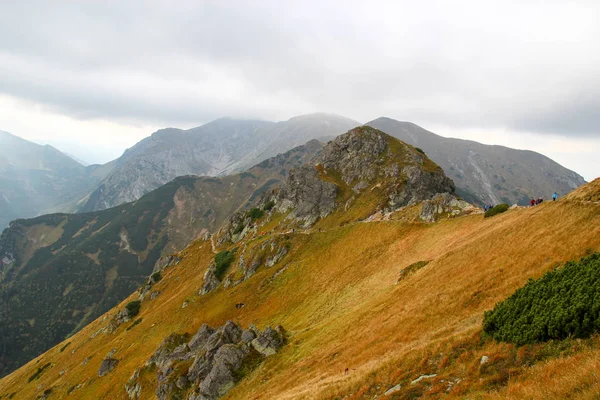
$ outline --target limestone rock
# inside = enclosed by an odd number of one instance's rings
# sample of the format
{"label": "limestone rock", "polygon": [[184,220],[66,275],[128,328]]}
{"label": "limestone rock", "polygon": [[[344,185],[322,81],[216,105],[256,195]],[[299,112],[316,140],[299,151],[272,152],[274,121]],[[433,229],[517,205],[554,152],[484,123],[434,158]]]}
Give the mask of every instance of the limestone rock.
{"label": "limestone rock", "polygon": [[278,193],[275,209],[279,212],[286,213],[291,211],[289,218],[295,219],[300,221],[303,227],[311,227],[319,218],[323,218],[332,213],[335,208],[335,201],[337,193],[337,186],[320,178],[318,170],[313,166],[306,165],[290,171],[287,182],[280,189]]}
{"label": "limestone rock", "polygon": [[216,265],[213,260],[210,265],[204,276],[204,284],[199,294],[206,294],[214,290],[219,286],[220,282],[215,275]]}
{"label": "limestone rock", "polygon": [[398,384],[389,389],[383,394],[386,396],[387,396],[400,390],[401,390],[401,384]]}
{"label": "limestone rock", "polygon": [[125,386],[125,389],[130,400],[138,400],[141,395],[142,386],[139,382],[140,369],[136,369],[136,370],[130,378],[128,382]]}
{"label": "limestone rock", "polygon": [[276,330],[274,330],[270,327],[267,327],[264,332],[263,332],[255,339],[251,343],[255,350],[264,355],[269,356],[274,354],[285,344],[285,340],[282,334]]}
{"label": "limestone rock", "polygon": [[193,336],[188,345],[192,351],[193,351],[201,347],[205,347],[209,337],[213,334],[215,330],[207,325],[208,324],[203,324],[199,329],[195,335]]}
{"label": "limestone rock", "polygon": [[[274,354],[285,342],[283,328],[279,326],[275,329],[267,328],[262,334],[252,325],[245,330],[230,320],[216,330],[204,323],[193,337],[187,342],[187,335],[170,334],[147,362],[145,368],[157,368],[157,386],[155,393],[158,400],[165,400],[177,397],[192,400],[215,400],[226,394],[238,381],[248,364],[252,365],[257,361],[256,357],[264,357],[263,353],[258,353],[250,343],[260,338],[260,348],[268,354]],[[125,388],[130,399],[138,399],[141,392],[141,385],[139,381],[140,370],[133,374]],[[182,369],[183,364],[187,367]]]}
{"label": "limestone rock", "polygon": [[98,374],[99,378],[104,376],[111,372],[117,365],[118,364],[118,360],[111,357],[104,358],[99,369]]}
{"label": "limestone rock", "polygon": [[241,367],[245,353],[233,344],[226,344],[219,348],[214,357],[212,369],[205,379],[200,383],[200,393],[206,397],[212,399],[221,397],[231,389],[235,385],[236,381],[233,373]]}
{"label": "limestone rock", "polygon": [[447,215],[451,217],[455,217],[461,215],[467,215],[475,213],[480,213],[480,209],[468,203],[449,193],[439,193],[430,200],[424,201],[420,215],[421,220],[428,222],[435,222],[440,215]]}

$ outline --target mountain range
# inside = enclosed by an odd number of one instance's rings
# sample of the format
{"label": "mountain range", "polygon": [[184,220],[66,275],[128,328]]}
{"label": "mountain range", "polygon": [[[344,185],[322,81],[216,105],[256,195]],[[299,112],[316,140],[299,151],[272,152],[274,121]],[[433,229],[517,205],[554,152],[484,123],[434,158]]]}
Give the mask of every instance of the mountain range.
{"label": "mountain range", "polygon": [[[171,128],[160,130],[125,151],[121,157],[104,165],[83,166],[50,146],[40,146],[1,132],[0,163],[0,227],[5,227],[13,219],[30,217],[50,212],[85,212],[102,210],[132,201],[180,176],[190,175],[219,176],[240,172],[264,160],[314,139],[327,141],[361,123],[353,120],[330,114],[310,114],[279,122],[222,118],[196,128],[185,130]],[[516,203],[525,205],[530,198],[549,195],[555,191],[563,195],[586,182],[582,177],[538,153],[482,144],[476,142],[439,136],[413,124],[382,117],[366,123],[397,138],[422,149],[455,181],[458,193],[467,200],[480,204]],[[24,157],[15,156],[26,153]]]}
{"label": "mountain range", "polygon": [[87,169],[70,157],[49,145],[42,146],[22,139],[6,132],[0,131],[0,229],[6,227],[11,220],[18,218],[24,218],[60,210],[68,210],[74,208],[73,197],[83,196],[99,181],[89,176]]}
{"label": "mountain range", "polygon": [[[61,328],[60,320],[77,328],[72,319],[90,309],[93,283],[104,288],[132,278],[131,271],[150,257],[143,244],[169,237],[162,229],[179,210],[187,223],[201,217],[188,218],[212,184],[234,187],[246,196],[211,228],[212,236],[197,230],[197,239],[180,251],[158,259],[151,272],[123,301],[56,345],[0,380],[0,398],[165,399],[213,400],[217,399],[446,398],[563,398],[573,394],[592,399],[599,390],[597,362],[600,346],[597,336],[568,335],[549,341],[531,341],[523,346],[485,334],[483,321],[507,299],[525,300],[533,278],[543,283],[578,266],[569,260],[595,260],[600,249],[600,181],[591,182],[558,200],[531,207],[515,207],[488,214],[457,197],[454,183],[424,151],[367,125],[353,129],[322,146],[312,141],[314,151],[301,148],[261,163],[247,172],[226,177],[180,178],[130,204],[89,214],[97,218],[69,228],[71,215],[55,214],[56,221],[17,220],[4,234],[1,243],[11,243],[16,254],[4,254],[3,276],[13,282],[5,299],[41,287],[48,281],[59,290],[40,290],[0,308],[3,312],[16,308],[23,313],[2,328],[17,324],[24,334],[11,351]],[[96,273],[70,287],[63,279],[85,270],[62,259],[77,251],[90,260],[86,269],[94,270],[94,258],[104,263],[103,252],[115,257],[106,267],[123,260],[118,273]],[[32,300],[36,293],[45,298],[45,311],[53,314],[54,324],[36,331],[42,297]],[[261,170],[280,182],[261,186],[254,178]],[[527,325],[527,321],[505,314],[499,323]],[[560,284],[561,297],[570,296],[573,286]],[[581,305],[558,315],[592,311]],[[177,207],[177,198],[189,191],[193,195]],[[567,326],[580,323],[560,317],[556,321]],[[46,264],[31,263],[46,253]],[[118,244],[100,247],[116,236]],[[2,353],[3,362],[16,354]]]}

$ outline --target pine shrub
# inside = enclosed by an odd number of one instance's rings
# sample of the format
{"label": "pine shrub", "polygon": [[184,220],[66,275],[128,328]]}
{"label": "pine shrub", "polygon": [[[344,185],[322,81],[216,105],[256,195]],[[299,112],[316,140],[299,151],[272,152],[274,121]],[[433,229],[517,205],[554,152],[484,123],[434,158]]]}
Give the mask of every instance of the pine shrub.
{"label": "pine shrub", "polygon": [[137,315],[139,313],[141,306],[141,301],[137,300],[136,301],[132,301],[128,303],[125,307],[127,309],[129,317],[133,317]]}
{"label": "pine shrub", "polygon": [[520,345],[557,339],[574,338],[587,338],[600,329],[600,272],[600,252],[576,261],[567,262],[562,268],[547,273],[539,279],[530,281],[504,301],[497,304],[493,310],[484,314],[483,331],[498,341],[510,342]]}
{"label": "pine shrub", "polygon": [[232,263],[234,260],[235,256],[233,251],[226,251],[219,252],[214,258],[215,264],[216,264],[215,275],[220,281],[223,275]]}
{"label": "pine shrub", "polygon": [[492,216],[506,212],[509,208],[509,204],[500,204],[496,206],[495,206],[487,211],[484,216],[485,218],[492,217]]}

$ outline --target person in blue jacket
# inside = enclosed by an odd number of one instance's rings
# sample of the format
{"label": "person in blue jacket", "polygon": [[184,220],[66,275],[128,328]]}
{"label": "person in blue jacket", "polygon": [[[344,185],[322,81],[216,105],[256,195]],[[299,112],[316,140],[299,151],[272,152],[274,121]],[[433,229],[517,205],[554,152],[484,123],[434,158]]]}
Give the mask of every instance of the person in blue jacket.
{"label": "person in blue jacket", "polygon": [[558,197],[558,196],[557,192],[554,192],[552,197],[554,202],[555,201],[556,201]]}

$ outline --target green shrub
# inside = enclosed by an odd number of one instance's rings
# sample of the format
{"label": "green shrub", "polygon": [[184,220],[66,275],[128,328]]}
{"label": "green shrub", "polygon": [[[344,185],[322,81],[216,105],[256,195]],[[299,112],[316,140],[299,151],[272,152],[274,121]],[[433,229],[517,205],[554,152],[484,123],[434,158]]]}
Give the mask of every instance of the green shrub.
{"label": "green shrub", "polygon": [[60,352],[62,353],[71,343],[72,342],[68,342],[63,346],[61,347]]}
{"label": "green shrub", "polygon": [[266,211],[270,211],[275,206],[275,202],[272,200],[268,202],[263,206],[263,210]]}
{"label": "green shrub", "polygon": [[158,282],[162,279],[162,276],[159,270],[151,275],[151,279],[153,283],[157,283]]}
{"label": "green shrub", "polygon": [[142,318],[139,318],[135,320],[130,326],[126,328],[126,331],[128,331],[130,330],[142,322]]}
{"label": "green shrub", "polygon": [[219,252],[214,258],[215,264],[216,264],[215,275],[220,281],[223,275],[235,259],[234,251],[226,251]]}
{"label": "green shrub", "polygon": [[127,310],[130,317],[134,317],[138,314],[141,307],[141,301],[137,300],[136,301],[132,301],[128,303],[125,307]]}
{"label": "green shrub", "polygon": [[28,379],[28,383],[32,382],[33,380],[38,379],[45,370],[51,366],[51,363],[48,363],[40,367],[39,366],[35,373],[31,375]]}
{"label": "green shrub", "polygon": [[233,233],[234,235],[242,232],[244,228],[244,224],[243,223],[239,223],[235,229],[234,229]]}
{"label": "green shrub", "polygon": [[600,293],[600,252],[579,260],[566,263],[564,267],[547,273],[539,280],[531,280],[506,300],[497,304],[493,310],[485,313],[483,324],[484,332],[499,341],[511,342],[520,345],[557,339],[574,338],[585,338],[600,330],[600,304],[598,300]]}
{"label": "green shrub", "polygon": [[426,260],[424,261],[420,261],[416,262],[401,270],[400,273],[398,280],[399,281],[405,278],[409,275],[415,272],[429,264],[430,261]]}
{"label": "green shrub", "polygon": [[416,147],[415,150],[423,154],[424,156],[425,154],[425,152],[420,148]]}
{"label": "green shrub", "polygon": [[492,217],[492,216],[506,212],[509,208],[509,204],[500,204],[496,206],[495,206],[487,211],[484,216],[485,218]]}
{"label": "green shrub", "polygon": [[247,216],[249,216],[252,220],[256,220],[264,216],[264,211],[258,208],[252,208],[252,209],[248,211]]}

